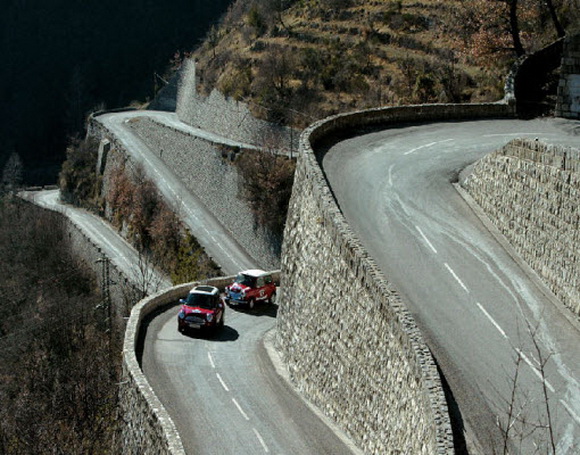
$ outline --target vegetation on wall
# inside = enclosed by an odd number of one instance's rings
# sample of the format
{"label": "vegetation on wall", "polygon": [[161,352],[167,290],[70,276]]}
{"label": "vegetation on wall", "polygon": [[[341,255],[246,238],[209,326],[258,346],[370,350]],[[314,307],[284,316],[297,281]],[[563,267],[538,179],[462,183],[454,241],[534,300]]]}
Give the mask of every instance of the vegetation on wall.
{"label": "vegetation on wall", "polygon": [[140,167],[129,170],[126,164],[121,164],[112,170],[106,194],[101,195],[102,177],[97,177],[96,168],[98,144],[95,138],[88,137],[83,140],[73,140],[67,150],[67,160],[63,165],[60,175],[60,183],[61,197],[68,202],[109,216],[111,221],[136,248],[143,258],[169,275],[174,283],[198,280],[219,274],[219,268],[205,253],[203,249],[184,227],[178,216],[162,198],[153,182],[148,178]]}
{"label": "vegetation on wall", "polygon": [[59,185],[61,192],[61,198],[65,201],[72,204],[88,208],[96,207],[99,205],[98,196],[98,186],[99,182],[96,171],[98,150],[99,144],[96,138],[90,136],[84,139],[75,138],[71,140],[67,148],[66,153],[67,158],[62,167],[59,176]]}
{"label": "vegetation on wall", "polygon": [[105,330],[101,315],[96,309],[101,301],[95,278],[86,264],[77,260],[71,251],[62,216],[6,196],[0,199],[0,273],[3,278],[0,282],[0,400],[0,453],[24,455],[28,454],[79,453],[89,454],[120,453],[115,437],[118,431],[117,390],[120,374],[120,341]]}
{"label": "vegetation on wall", "polygon": [[125,164],[113,169],[106,197],[106,203],[111,213],[112,222],[131,242],[138,250],[151,258],[153,264],[168,274],[174,283],[191,281],[219,275],[219,267],[204,253],[202,248],[182,224],[177,214],[171,210],[160,194],[152,181],[146,177],[141,167],[129,171]]}
{"label": "vegetation on wall", "polygon": [[293,181],[295,168],[295,161],[283,156],[276,155],[268,151],[241,153],[235,162],[240,172],[243,183],[242,193],[248,202],[257,222],[268,229],[276,236],[281,237],[283,233]]}

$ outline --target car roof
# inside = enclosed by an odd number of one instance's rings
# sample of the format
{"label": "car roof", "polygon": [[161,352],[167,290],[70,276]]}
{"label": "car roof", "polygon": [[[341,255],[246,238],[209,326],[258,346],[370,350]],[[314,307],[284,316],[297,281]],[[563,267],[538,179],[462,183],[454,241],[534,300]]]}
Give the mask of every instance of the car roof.
{"label": "car roof", "polygon": [[253,277],[259,277],[264,275],[268,275],[268,272],[265,271],[260,269],[250,269],[248,270],[247,270],[240,272],[241,274]]}
{"label": "car roof", "polygon": [[191,289],[190,293],[200,294],[213,295],[219,293],[219,289],[213,286],[207,285],[198,285]]}

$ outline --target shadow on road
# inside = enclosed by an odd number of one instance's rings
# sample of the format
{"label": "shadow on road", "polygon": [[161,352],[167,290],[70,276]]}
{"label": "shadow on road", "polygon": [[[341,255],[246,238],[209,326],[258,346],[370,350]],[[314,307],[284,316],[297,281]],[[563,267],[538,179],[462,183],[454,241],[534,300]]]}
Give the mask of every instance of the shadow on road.
{"label": "shadow on road", "polygon": [[227,325],[223,325],[225,326],[214,333],[209,333],[205,331],[197,330],[189,330],[181,335],[185,337],[196,339],[202,339],[210,341],[226,342],[238,340],[239,334],[237,330]]}
{"label": "shadow on road", "polygon": [[259,317],[267,316],[268,317],[276,318],[278,310],[278,305],[272,304],[260,304],[255,305],[257,306],[252,310],[242,307],[229,306],[229,309],[236,312],[243,313],[254,316]]}

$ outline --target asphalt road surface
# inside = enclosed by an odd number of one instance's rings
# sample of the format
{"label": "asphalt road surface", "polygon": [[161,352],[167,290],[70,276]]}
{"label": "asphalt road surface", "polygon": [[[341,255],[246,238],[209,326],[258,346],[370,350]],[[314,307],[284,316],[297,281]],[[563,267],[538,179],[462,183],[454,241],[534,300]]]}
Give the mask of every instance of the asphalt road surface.
{"label": "asphalt road surface", "polygon": [[216,335],[194,334],[183,335],[177,331],[177,307],[171,308],[155,318],[149,327],[144,349],[143,370],[158,396],[174,420],[188,454],[253,455],[264,453],[281,454],[324,454],[333,455],[359,453],[353,445],[322,416],[306,404],[277,370],[283,370],[275,354],[269,357],[263,340],[266,334],[275,324],[276,307],[265,304],[250,312],[226,308],[224,329]]}
{"label": "asphalt road surface", "polygon": [[[544,287],[530,276],[490,233],[452,185],[461,170],[481,157],[517,137],[527,137],[580,147],[580,123],[557,120],[503,120],[428,124],[390,129],[345,140],[333,146],[323,159],[323,167],[336,198],[349,223],[387,277],[402,294],[442,369],[461,412],[470,453],[501,453],[503,439],[498,431],[498,422],[505,424],[510,403],[514,402],[514,415],[528,420],[525,435],[519,422],[512,428],[509,443],[513,453],[549,453],[549,437],[546,429],[537,427],[548,423],[545,390],[558,454],[580,453],[580,332],[578,323],[561,305],[552,301]],[[516,400],[510,399],[515,389]]]}

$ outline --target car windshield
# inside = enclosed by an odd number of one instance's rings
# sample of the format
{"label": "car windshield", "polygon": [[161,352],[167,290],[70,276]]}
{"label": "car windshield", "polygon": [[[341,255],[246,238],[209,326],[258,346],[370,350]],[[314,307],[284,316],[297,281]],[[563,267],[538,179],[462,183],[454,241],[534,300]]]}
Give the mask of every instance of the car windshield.
{"label": "car windshield", "polygon": [[251,276],[240,273],[241,274],[238,274],[235,280],[238,283],[247,286],[251,287],[255,287],[256,278]]}
{"label": "car windshield", "polygon": [[185,302],[186,305],[194,307],[198,307],[206,309],[211,309],[215,307],[213,296],[204,294],[200,294],[190,293],[187,298]]}

